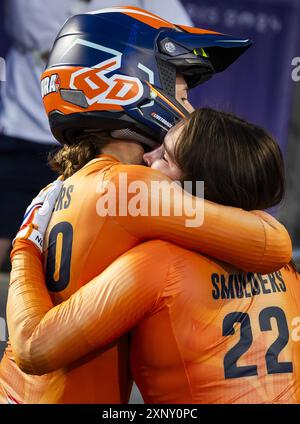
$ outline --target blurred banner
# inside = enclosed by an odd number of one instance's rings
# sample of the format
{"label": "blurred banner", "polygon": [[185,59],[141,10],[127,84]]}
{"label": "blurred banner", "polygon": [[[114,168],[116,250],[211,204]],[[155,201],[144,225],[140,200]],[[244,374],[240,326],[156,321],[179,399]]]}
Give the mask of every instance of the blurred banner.
{"label": "blurred banner", "polygon": [[195,26],[212,29],[232,35],[249,38],[254,42],[253,46],[229,69],[193,92],[192,97],[192,104],[200,106],[207,105],[235,113],[267,128],[277,139],[284,152],[287,144],[288,128],[291,111],[294,82],[291,77],[292,67],[291,63],[293,57],[300,56],[300,2],[288,0],[247,0],[187,0],[183,3],[193,20]]}

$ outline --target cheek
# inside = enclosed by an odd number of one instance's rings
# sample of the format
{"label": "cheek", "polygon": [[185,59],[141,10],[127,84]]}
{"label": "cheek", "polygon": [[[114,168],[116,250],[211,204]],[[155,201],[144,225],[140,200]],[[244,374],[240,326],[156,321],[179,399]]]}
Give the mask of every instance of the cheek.
{"label": "cheek", "polygon": [[153,162],[151,166],[152,169],[159,171],[168,176],[171,178],[172,178],[170,174],[171,174],[171,170],[167,163],[165,161],[161,160],[157,160]]}
{"label": "cheek", "polygon": [[180,181],[182,176],[182,173],[180,169],[176,166],[175,166],[170,169],[171,175],[169,175],[173,180],[177,180]]}

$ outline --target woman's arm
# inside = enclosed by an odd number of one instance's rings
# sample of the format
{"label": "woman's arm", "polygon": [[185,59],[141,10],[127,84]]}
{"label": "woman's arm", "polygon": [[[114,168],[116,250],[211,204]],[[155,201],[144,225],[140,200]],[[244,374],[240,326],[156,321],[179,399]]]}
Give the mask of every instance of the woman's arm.
{"label": "woman's arm", "polygon": [[[65,366],[93,351],[109,343],[128,331],[144,317],[155,305],[161,294],[167,281],[170,254],[165,242],[154,241],[139,245],[119,258],[100,275],[84,286],[66,301],[54,307],[46,287],[40,251],[28,240],[17,240],[12,253],[12,269],[7,308],[8,324],[11,343],[16,362],[23,371],[29,374],[41,375]],[[172,273],[172,285],[176,282]]]}
{"label": "woman's arm", "polygon": [[[145,240],[152,239],[163,239],[186,248],[206,254],[233,265],[242,270],[265,274],[276,271],[290,261],[292,254],[292,247],[289,235],[285,228],[274,218],[265,212],[261,211],[254,211],[248,212],[241,209],[217,204],[200,198],[192,197],[185,192],[177,185],[173,196],[168,195],[167,184],[173,182],[159,172],[143,166],[133,166],[119,165],[115,167],[107,179],[117,187],[117,212],[121,202],[134,206],[137,192],[139,196],[139,204],[148,207],[146,216],[137,215],[133,219],[130,212],[125,216],[116,216],[116,220],[130,233]],[[178,210],[182,212],[177,217],[175,212],[179,205],[187,206]],[[120,174],[126,175],[126,184],[120,179]],[[157,182],[162,184],[160,193],[157,187]],[[151,214],[151,210],[160,212],[155,215]],[[188,227],[187,223],[194,225],[198,223],[198,225]],[[164,216],[162,211],[170,212]]]}
{"label": "woman's arm", "polygon": [[[83,326],[77,317],[81,317],[84,323],[89,314],[87,313],[95,296],[94,290],[85,287],[61,305],[54,307],[50,297],[45,287],[43,268],[39,254],[29,242],[17,240],[13,253],[13,269],[8,301],[8,321],[13,349],[19,366],[27,372],[42,374],[62,366],[94,349],[94,345],[87,336],[90,330],[86,327],[87,332],[82,332]],[[186,227],[185,223],[191,216],[174,216],[174,204],[179,199],[168,202],[166,196],[159,196],[154,205],[154,209],[162,203],[164,208],[170,206],[171,216],[161,216],[114,217],[126,230],[137,235],[139,239],[164,238],[179,245],[210,254],[220,259],[231,262],[240,268],[253,270],[262,269],[273,270],[280,266],[280,261],[288,261],[290,252],[290,240],[284,228],[270,216],[260,211],[250,213],[238,209],[220,206],[209,202],[204,202],[205,206],[204,226],[196,227]],[[149,190],[152,180],[165,181],[165,177],[146,168],[140,167],[117,165],[118,173],[109,176],[109,181],[115,182],[119,189],[117,178],[120,172],[127,172],[127,184],[140,179]],[[145,284],[145,277],[151,276],[151,285],[153,272],[165,255],[161,255],[155,264],[147,272],[143,271],[143,291]],[[203,207],[203,201],[194,198],[197,207]],[[72,334],[72,339],[67,344],[71,349],[64,344],[68,340],[67,334]],[[129,203],[135,194],[128,194]],[[98,335],[98,331],[90,321],[91,326]],[[145,197],[149,200],[150,189]],[[183,194],[178,191],[181,199]],[[54,338],[48,335],[54,333]]]}

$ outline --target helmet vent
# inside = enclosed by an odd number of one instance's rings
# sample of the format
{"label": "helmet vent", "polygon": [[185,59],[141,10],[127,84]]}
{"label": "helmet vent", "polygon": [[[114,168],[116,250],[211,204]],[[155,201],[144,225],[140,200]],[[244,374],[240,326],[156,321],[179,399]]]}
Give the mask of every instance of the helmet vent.
{"label": "helmet vent", "polygon": [[160,75],[161,81],[162,86],[165,93],[171,97],[175,98],[176,78],[176,67],[169,63],[160,59],[161,58],[157,58],[158,67]]}
{"label": "helmet vent", "polygon": [[111,137],[117,139],[122,139],[136,141],[146,145],[152,148],[156,147],[157,146],[157,142],[134,131],[130,129],[118,129],[120,130],[115,130],[110,133]]}

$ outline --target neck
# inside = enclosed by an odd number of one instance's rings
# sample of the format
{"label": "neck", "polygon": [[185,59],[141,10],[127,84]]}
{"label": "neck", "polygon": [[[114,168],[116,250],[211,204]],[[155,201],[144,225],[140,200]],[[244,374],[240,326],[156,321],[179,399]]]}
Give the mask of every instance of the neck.
{"label": "neck", "polygon": [[144,150],[141,144],[137,142],[129,140],[111,140],[101,148],[101,154],[114,156],[117,159],[122,163],[127,164],[139,164],[143,163],[143,156]]}

